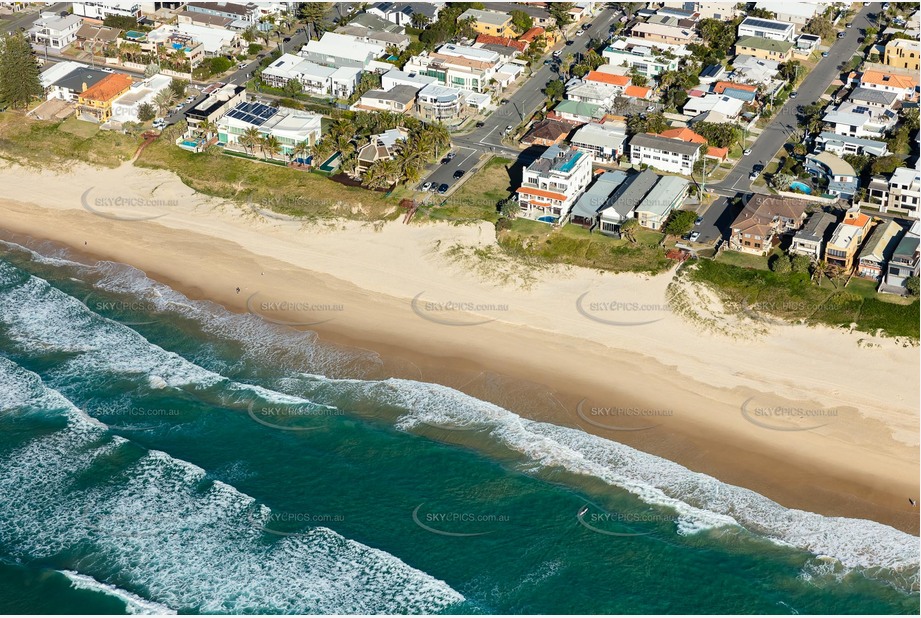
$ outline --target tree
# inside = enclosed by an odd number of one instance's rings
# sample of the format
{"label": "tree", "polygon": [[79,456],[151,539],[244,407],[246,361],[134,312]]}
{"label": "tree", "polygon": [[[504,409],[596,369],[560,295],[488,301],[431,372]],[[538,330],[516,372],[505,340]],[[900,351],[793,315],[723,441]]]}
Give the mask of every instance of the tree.
{"label": "tree", "polygon": [[572,2],[554,2],[549,4],[548,10],[553,18],[555,19],[557,27],[562,28],[572,22],[572,17],[569,12],[576,5]]}
{"label": "tree", "polygon": [[177,99],[184,98],[186,94],[187,87],[189,82],[186,80],[173,78],[170,83],[169,87]]}
{"label": "tree", "polygon": [[791,272],[791,262],[789,258],[786,254],[778,254],[771,257],[769,261],[769,267],[771,271],[780,274],[787,274]]}
{"label": "tree", "polygon": [[520,208],[518,202],[512,198],[507,198],[499,202],[497,206],[499,213],[504,217],[511,219],[515,218],[520,212]]}
{"label": "tree", "polygon": [[801,63],[797,60],[790,60],[790,61],[782,63],[778,66],[780,77],[792,85],[795,84],[801,69]]}
{"label": "tree", "polygon": [[154,104],[160,113],[165,113],[172,107],[175,102],[175,95],[169,87],[160,91],[154,98]]}
{"label": "tree", "polygon": [[425,28],[430,22],[430,18],[426,14],[419,12],[414,12],[411,18],[411,23],[414,28],[421,29]]}
{"label": "tree", "polygon": [[533,20],[530,15],[521,10],[513,10],[510,14],[513,26],[519,34],[522,34],[533,27]]}
{"label": "tree", "polygon": [[842,159],[848,163],[854,168],[855,172],[858,176],[861,176],[864,170],[871,164],[872,158],[868,155],[861,155],[850,153],[842,155]]}
{"label": "tree", "polygon": [[28,40],[23,32],[17,32],[13,34],[6,34],[0,37],[0,107],[9,106],[15,108],[26,108],[32,99],[42,95],[44,91],[41,85],[38,66],[34,53]]}
{"label": "tree", "polygon": [[824,260],[819,260],[813,265],[812,274],[812,280],[815,282],[821,287],[822,279],[829,273],[830,265]]}
{"label": "tree", "polygon": [[919,287],[919,276],[915,275],[912,275],[905,280],[905,287],[907,291],[910,296],[919,296],[919,290],[921,290],[921,287]]}
{"label": "tree", "polygon": [[257,34],[254,26],[249,26],[240,35],[243,40],[248,44],[252,43],[257,39]]}
{"label": "tree", "polygon": [[145,67],[144,76],[146,80],[152,77],[160,72],[160,67],[156,63],[152,62]]}
{"label": "tree", "polygon": [[244,149],[244,150],[250,154],[254,153],[256,147],[260,144],[261,138],[259,131],[256,127],[248,127],[239,138],[238,142]]}
{"label": "tree", "polygon": [[670,235],[681,236],[690,231],[693,227],[698,215],[693,211],[679,210],[674,210],[665,226],[665,232]]}
{"label": "tree", "polygon": [[318,36],[321,31],[325,30],[325,20],[332,4],[327,2],[305,2],[299,4],[298,9],[299,18],[311,26]]}
{"label": "tree", "polygon": [[271,134],[261,139],[259,144],[264,156],[266,159],[270,156],[273,158],[281,152],[281,144],[277,137]]}
{"label": "tree", "polygon": [[146,122],[154,119],[156,115],[156,108],[148,102],[145,102],[140,105],[138,109],[138,119],[142,122]]}
{"label": "tree", "polygon": [[293,97],[300,95],[303,91],[303,86],[301,82],[297,79],[289,79],[285,84],[283,88],[284,93],[288,96]]}
{"label": "tree", "polygon": [[887,155],[887,156],[876,158],[871,165],[871,173],[874,175],[890,175],[899,167],[903,164],[903,158],[896,155]]}
{"label": "tree", "polygon": [[639,220],[635,218],[628,218],[621,224],[620,229],[621,235],[632,243],[636,243],[636,232],[640,226],[639,225]]}
{"label": "tree", "polygon": [[232,62],[223,56],[217,56],[210,59],[208,64],[210,72],[213,75],[221,74],[228,70],[232,67]]}
{"label": "tree", "polygon": [[565,93],[565,87],[562,81],[555,79],[550,80],[545,87],[545,93],[552,101],[556,101],[562,99]]}
{"label": "tree", "polygon": [[831,21],[823,15],[817,15],[806,24],[803,28],[803,32],[821,37],[823,39],[829,39],[835,36],[835,28]]}
{"label": "tree", "polygon": [[138,26],[137,20],[134,16],[110,15],[103,19],[103,25],[112,28],[124,30],[137,30]]}
{"label": "tree", "polygon": [[796,254],[791,257],[791,269],[793,273],[802,274],[808,274],[811,266],[811,260],[806,255]]}

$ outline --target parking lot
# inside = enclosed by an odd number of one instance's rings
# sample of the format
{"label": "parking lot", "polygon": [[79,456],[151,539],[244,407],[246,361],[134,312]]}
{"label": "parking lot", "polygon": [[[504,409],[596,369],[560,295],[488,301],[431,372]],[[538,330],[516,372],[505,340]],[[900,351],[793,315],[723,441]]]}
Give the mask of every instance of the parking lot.
{"label": "parking lot", "polygon": [[712,244],[721,238],[728,237],[731,224],[737,214],[735,209],[731,205],[727,197],[719,197],[706,209],[702,216],[703,220],[693,228],[692,233],[696,231],[699,235],[695,242],[703,244]]}
{"label": "parking lot", "polygon": [[455,179],[454,175],[458,170],[462,170],[466,173],[477,163],[479,152],[473,148],[463,147],[455,147],[451,149],[456,155],[450,162],[443,164],[439,162],[434,165],[434,168],[429,175],[422,180],[417,187],[418,191],[427,182],[432,183],[435,188],[443,184],[447,184],[449,189],[464,179]]}

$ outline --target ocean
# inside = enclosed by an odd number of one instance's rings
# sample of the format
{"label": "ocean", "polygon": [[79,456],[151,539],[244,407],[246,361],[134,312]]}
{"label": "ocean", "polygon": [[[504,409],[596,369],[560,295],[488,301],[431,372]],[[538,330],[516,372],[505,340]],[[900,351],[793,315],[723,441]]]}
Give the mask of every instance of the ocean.
{"label": "ocean", "polygon": [[604,438],[526,418],[444,386],[387,376],[382,360],[371,352],[321,343],[317,337],[188,298],[127,265],[105,262],[83,264],[58,246],[0,244],[0,613],[460,613],[464,614],[725,613],[919,613],[919,539],[883,524],[787,509],[765,497]]}

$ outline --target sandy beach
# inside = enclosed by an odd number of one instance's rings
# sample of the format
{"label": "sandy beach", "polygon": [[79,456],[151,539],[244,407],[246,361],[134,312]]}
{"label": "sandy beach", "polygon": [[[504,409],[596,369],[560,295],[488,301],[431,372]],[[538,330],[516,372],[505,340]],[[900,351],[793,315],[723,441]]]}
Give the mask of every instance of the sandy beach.
{"label": "sandy beach", "polygon": [[318,331],[324,340],[365,348],[380,354],[393,375],[442,383],[533,418],[574,427],[638,448],[767,496],[788,507],[832,515],[872,519],[918,535],[918,511],[907,498],[919,499],[919,353],[908,342],[837,329],[784,324],[726,313],[711,292],[675,279],[674,271],[654,277],[603,273],[582,268],[528,266],[502,256],[491,225],[380,224],[334,221],[304,224],[194,193],[170,173],[125,166],[113,170],[79,167],[59,173],[7,165],[0,169],[0,239],[14,235],[60,243],[92,257],[131,264],[194,299],[210,299],[238,312],[250,311],[273,321]]}

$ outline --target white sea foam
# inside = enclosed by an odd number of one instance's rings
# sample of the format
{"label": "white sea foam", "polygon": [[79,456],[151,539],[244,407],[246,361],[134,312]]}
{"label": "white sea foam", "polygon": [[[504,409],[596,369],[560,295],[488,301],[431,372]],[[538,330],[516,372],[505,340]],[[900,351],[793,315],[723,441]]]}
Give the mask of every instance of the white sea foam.
{"label": "white sea foam", "polygon": [[97,591],[117,598],[125,603],[127,612],[134,615],[173,615],[177,612],[164,605],[153,602],[111,585],[99,582],[90,576],[71,571],[65,570],[61,571],[71,582],[72,587],[77,589]]}
{"label": "white sea foam", "polygon": [[[35,438],[4,456],[0,472],[0,534],[4,552],[19,560],[53,561],[59,555],[77,555],[74,571],[159,606],[183,612],[218,613],[435,613],[463,601],[463,597],[444,583],[406,565],[392,555],[345,538],[326,528],[307,529],[302,535],[282,537],[266,534],[261,528],[271,511],[224,483],[206,481],[204,470],[157,451],[145,452],[122,439],[114,439],[101,427],[81,420],[83,415],[58,393],[44,387],[37,376],[0,357],[0,385],[13,387],[0,391],[0,411],[16,415],[16,405],[51,405],[48,411],[60,411],[68,421],[65,428]],[[94,485],[75,490],[73,478],[95,478]]]}
{"label": "white sea foam", "polygon": [[481,427],[500,443],[522,454],[541,467],[557,467],[574,473],[590,475],[631,492],[645,502],[675,510],[678,534],[691,534],[716,527],[740,526],[770,540],[818,555],[830,556],[845,567],[865,569],[884,568],[903,573],[912,589],[918,586],[919,539],[889,526],[868,520],[826,516],[785,507],[753,491],[724,483],[709,475],[694,472],[676,463],[579,430],[525,419],[513,413],[445,386],[397,379],[366,382],[326,380],[328,384],[358,397],[404,409],[407,413],[398,420],[398,427],[408,430],[423,424],[438,426]]}

